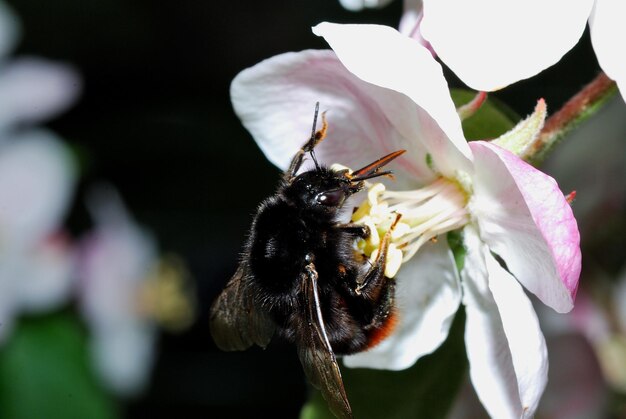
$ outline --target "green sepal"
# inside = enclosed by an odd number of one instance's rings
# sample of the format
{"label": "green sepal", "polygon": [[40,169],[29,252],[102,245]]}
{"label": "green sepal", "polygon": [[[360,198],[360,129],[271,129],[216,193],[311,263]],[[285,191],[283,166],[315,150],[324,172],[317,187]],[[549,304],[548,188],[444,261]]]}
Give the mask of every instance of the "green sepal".
{"label": "green sepal", "polygon": [[[479,109],[462,121],[463,131],[468,141],[477,140],[490,140],[498,137],[510,130],[515,126],[515,121],[521,119],[513,111],[501,102],[489,95]],[[474,99],[476,92],[462,89],[451,89],[451,95],[456,107],[461,107]]]}
{"label": "green sepal", "polygon": [[534,112],[525,119],[521,121],[512,129],[493,141],[493,143],[508,150],[514,154],[521,157],[526,155],[529,148],[533,146],[534,141],[538,138],[544,125],[547,114],[547,107],[544,100],[540,99],[537,103]]}

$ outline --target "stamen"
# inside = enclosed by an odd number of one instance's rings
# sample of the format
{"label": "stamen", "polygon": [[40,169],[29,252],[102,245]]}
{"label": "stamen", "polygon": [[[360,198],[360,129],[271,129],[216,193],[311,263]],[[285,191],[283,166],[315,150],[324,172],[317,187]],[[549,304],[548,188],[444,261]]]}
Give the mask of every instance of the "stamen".
{"label": "stamen", "polygon": [[467,207],[468,193],[459,183],[442,177],[424,188],[407,191],[388,191],[382,183],[369,184],[367,198],[353,213],[352,222],[364,224],[370,228],[371,234],[367,239],[361,239],[357,241],[356,247],[372,260],[376,258],[380,244],[380,238],[391,230],[391,241],[387,255],[388,265],[392,265],[386,272],[387,276],[392,277],[396,274],[401,264],[407,261],[416,254],[422,245],[442,234],[461,228],[471,220]]}
{"label": "stamen", "polygon": [[142,283],[138,299],[138,306],[141,314],[151,318],[166,330],[175,331],[181,331],[190,326],[193,321],[195,313],[195,301],[190,276],[182,261],[178,257],[168,256],[159,261],[147,279]]}

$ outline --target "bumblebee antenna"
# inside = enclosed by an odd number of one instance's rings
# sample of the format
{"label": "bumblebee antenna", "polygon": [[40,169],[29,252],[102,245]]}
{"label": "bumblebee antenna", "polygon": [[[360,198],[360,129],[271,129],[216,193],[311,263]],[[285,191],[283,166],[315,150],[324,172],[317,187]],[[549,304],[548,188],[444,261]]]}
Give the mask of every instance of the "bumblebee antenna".
{"label": "bumblebee antenna", "polygon": [[309,152],[317,170],[319,171],[320,167],[316,158],[314,151],[315,144],[320,141],[316,139],[317,135],[316,129],[317,121],[319,110],[319,102],[316,102],[313,122],[311,138],[309,142],[311,145]]}

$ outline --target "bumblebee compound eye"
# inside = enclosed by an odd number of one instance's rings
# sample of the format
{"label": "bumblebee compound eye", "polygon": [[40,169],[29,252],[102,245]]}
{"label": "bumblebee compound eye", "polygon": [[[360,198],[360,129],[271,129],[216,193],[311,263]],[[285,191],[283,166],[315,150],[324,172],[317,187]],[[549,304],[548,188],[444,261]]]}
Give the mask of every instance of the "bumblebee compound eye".
{"label": "bumblebee compound eye", "polygon": [[315,199],[317,203],[325,206],[332,207],[336,207],[342,205],[345,199],[345,193],[342,189],[333,190],[322,192],[316,195]]}

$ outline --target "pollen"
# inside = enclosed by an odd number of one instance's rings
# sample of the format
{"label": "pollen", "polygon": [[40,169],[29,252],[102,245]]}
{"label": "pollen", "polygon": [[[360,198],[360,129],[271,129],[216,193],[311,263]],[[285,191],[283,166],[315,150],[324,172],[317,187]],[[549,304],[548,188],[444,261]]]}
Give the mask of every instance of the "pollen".
{"label": "pollen", "polygon": [[178,257],[168,256],[159,261],[142,284],[138,296],[138,306],[140,313],[144,316],[152,319],[166,330],[175,331],[181,331],[190,326],[193,321],[195,313],[195,302],[193,289],[190,276],[184,264]]}

